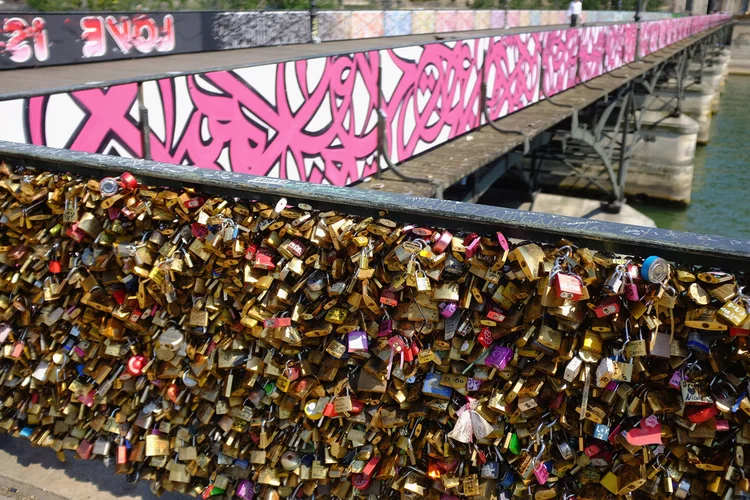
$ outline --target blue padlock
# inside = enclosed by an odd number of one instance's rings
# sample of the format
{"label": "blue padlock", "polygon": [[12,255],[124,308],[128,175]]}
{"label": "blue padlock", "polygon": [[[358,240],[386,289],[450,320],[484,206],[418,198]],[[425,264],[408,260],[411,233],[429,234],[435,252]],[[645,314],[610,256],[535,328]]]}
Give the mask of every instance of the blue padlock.
{"label": "blue padlock", "polygon": [[644,262],[641,268],[641,277],[645,280],[655,284],[662,283],[669,277],[669,264],[663,258],[656,256],[649,256]]}

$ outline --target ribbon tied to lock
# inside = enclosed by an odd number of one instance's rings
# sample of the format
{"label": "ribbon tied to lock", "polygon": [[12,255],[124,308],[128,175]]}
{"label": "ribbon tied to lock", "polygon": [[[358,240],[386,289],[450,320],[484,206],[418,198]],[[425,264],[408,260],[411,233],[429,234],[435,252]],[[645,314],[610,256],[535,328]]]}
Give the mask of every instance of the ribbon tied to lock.
{"label": "ribbon tied to lock", "polygon": [[462,443],[469,443],[473,441],[473,438],[482,439],[491,433],[494,429],[476,410],[479,403],[476,399],[468,397],[466,404],[457,413],[458,418],[454,427],[446,436]]}

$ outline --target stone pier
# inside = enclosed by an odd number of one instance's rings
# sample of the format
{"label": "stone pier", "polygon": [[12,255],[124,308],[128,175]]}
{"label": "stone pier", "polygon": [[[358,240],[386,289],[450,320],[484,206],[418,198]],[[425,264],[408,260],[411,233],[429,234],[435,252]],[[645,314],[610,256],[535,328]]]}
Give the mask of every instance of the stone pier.
{"label": "stone pier", "polygon": [[[687,115],[671,116],[672,111],[659,111],[647,110],[642,113],[641,135],[645,140],[635,153],[630,163],[626,178],[625,191],[626,196],[642,196],[684,204],[689,204],[691,196],[696,144],[700,128],[698,123]],[[539,181],[543,186],[586,191],[591,189],[590,184],[582,178],[556,173],[549,173],[541,175]],[[590,164],[582,166],[585,175],[597,177],[602,185],[606,186],[610,185],[605,168],[600,164]]]}
{"label": "stone pier", "polygon": [[742,20],[735,23],[733,27],[732,42],[732,57],[729,63],[729,74],[750,75],[750,21]]}
{"label": "stone pier", "polygon": [[631,161],[626,182],[625,189],[627,195],[643,195],[653,198],[678,202],[686,204],[690,202],[692,185],[696,144],[700,128],[699,124],[686,114],[671,117],[668,111],[647,111],[643,112],[641,128],[641,135],[647,139],[643,147],[636,153]]}
{"label": "stone pier", "polygon": [[[721,75],[717,68],[713,67],[708,71],[704,71],[703,81],[699,83],[694,82],[690,77],[685,80],[686,87],[683,92],[682,112],[698,123],[699,128],[697,139],[697,144],[707,144],[709,139],[714,95],[714,85],[718,87]],[[645,108],[650,111],[673,111],[676,105],[677,85],[676,80],[671,80],[655,91],[654,95],[650,96],[647,100]]]}

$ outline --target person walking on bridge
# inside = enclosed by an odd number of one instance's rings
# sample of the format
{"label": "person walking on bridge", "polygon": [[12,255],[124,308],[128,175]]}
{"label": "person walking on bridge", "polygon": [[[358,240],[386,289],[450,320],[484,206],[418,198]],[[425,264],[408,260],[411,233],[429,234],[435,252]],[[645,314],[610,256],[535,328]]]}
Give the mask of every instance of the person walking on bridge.
{"label": "person walking on bridge", "polygon": [[581,16],[582,12],[582,4],[581,0],[572,0],[569,5],[567,13],[570,20],[570,27],[576,27],[578,21]]}

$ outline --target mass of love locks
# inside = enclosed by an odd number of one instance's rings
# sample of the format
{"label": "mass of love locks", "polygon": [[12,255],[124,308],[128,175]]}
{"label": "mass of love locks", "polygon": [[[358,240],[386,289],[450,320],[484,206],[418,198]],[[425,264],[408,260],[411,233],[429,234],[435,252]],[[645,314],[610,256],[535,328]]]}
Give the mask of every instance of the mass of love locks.
{"label": "mass of love locks", "polygon": [[675,265],[655,256],[621,256],[576,246],[574,241],[509,243],[502,233],[475,234],[394,222],[385,213],[364,219],[280,199],[271,204],[140,185],[131,174],[98,180],[4,165],[0,166],[0,344],[0,430],[56,451],[60,458],[101,459],[130,482],[148,479],[153,490],[241,499],[390,497],[443,499],[464,498],[598,499],[627,495],[642,498],[750,498],[750,482],[745,477],[743,446],[750,441],[747,377],[749,321],[742,275]]}

